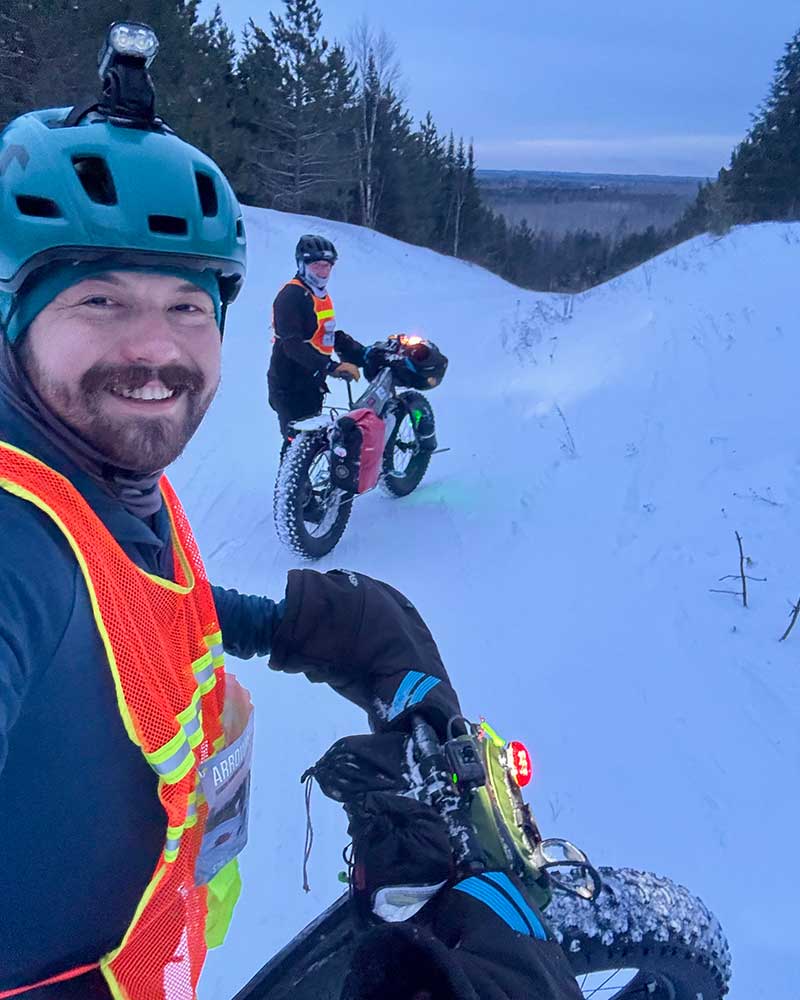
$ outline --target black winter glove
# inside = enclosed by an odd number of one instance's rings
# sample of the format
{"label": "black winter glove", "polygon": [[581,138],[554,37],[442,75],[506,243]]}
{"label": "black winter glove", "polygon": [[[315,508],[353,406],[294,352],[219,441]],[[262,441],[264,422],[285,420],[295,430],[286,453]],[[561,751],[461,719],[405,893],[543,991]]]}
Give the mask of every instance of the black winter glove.
{"label": "black winter glove", "polygon": [[583,1000],[564,953],[548,933],[538,911],[525,896],[520,883],[504,873],[494,872],[465,878],[430,902],[413,922],[383,926],[369,933],[354,953],[342,994],[342,1000],[412,1000],[419,995],[431,1000]]}
{"label": "black winter glove", "polygon": [[322,573],[312,570],[291,570],[288,577],[283,618],[273,637],[270,668],[288,672],[303,672],[312,682],[325,682],[368,713],[373,730],[402,729],[410,713],[422,713],[443,737],[448,720],[461,710],[430,631],[410,601],[391,586],[355,572],[339,570]]}

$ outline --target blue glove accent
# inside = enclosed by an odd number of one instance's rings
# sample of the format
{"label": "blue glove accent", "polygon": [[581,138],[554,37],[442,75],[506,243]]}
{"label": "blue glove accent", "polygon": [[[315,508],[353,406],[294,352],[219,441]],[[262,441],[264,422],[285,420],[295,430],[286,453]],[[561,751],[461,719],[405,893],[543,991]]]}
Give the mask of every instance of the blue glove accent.
{"label": "blue glove accent", "polygon": [[421,702],[435,686],[440,683],[441,680],[417,671],[409,671],[399,685],[394,697],[389,713],[389,722],[408,708]]}
{"label": "blue glove accent", "polygon": [[487,872],[484,876],[472,876],[454,886],[455,890],[466,893],[488,907],[513,930],[524,935],[546,941],[547,935],[540,920],[507,876],[500,872]]}

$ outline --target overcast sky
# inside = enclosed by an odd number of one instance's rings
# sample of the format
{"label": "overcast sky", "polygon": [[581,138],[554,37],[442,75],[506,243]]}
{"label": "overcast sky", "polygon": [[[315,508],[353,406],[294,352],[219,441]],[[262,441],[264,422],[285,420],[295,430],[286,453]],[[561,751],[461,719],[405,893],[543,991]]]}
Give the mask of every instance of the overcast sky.
{"label": "overcast sky", "polygon": [[[324,36],[345,42],[354,24],[366,13],[375,28],[383,28],[395,42],[408,108],[419,119],[430,109],[439,128],[474,140],[478,167],[601,172],[713,175],[727,162],[732,148],[746,133],[751,114],[767,94],[777,60],[800,23],[800,4],[795,0],[507,0],[501,5],[480,0],[372,0],[321,0]],[[283,3],[252,0],[220,0],[224,18],[238,36],[249,17],[268,29],[270,10],[283,13]],[[203,0],[200,11],[207,16],[213,8],[213,0]]]}

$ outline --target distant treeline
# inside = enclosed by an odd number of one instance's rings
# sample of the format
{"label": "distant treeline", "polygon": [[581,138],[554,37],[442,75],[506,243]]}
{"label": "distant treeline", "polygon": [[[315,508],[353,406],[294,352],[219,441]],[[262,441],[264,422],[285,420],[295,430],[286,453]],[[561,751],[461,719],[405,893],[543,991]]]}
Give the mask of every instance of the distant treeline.
{"label": "distant treeline", "polygon": [[438,128],[430,114],[416,124],[400,93],[400,71],[390,39],[361,22],[346,43],[330,42],[322,34],[322,15],[318,0],[285,0],[282,16],[270,14],[268,27],[250,21],[239,49],[219,10],[206,22],[197,17],[198,0],[3,0],[0,21],[0,125],[29,109],[70,104],[97,93],[96,55],[110,20],[135,19],[152,24],[162,45],[152,69],[160,112],[182,137],[206,150],[225,170],[240,198],[247,203],[362,224],[403,240],[474,261],[519,284],[543,290],[576,291],[613,276],[719,220],[719,204],[734,204],[739,194],[726,186],[724,198],[715,185],[703,189],[697,205],[674,227],[616,238],[580,231],[557,237],[532,231],[524,222],[510,223],[489,208],[480,195],[471,145]]}
{"label": "distant treeline", "polygon": [[551,172],[479,170],[477,176],[480,193],[487,206],[499,213],[512,225],[525,220],[535,232],[563,236],[575,230],[584,230],[608,237],[615,243],[626,236],[644,231],[651,225],[658,229],[668,229],[676,223],[696,197],[701,182],[700,178],[555,173]]}

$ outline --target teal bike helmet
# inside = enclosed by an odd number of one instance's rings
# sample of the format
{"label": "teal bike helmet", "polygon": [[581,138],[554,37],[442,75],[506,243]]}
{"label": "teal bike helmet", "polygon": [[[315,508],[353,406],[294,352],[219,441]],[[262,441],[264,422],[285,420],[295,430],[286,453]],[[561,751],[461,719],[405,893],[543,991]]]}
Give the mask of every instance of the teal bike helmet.
{"label": "teal bike helmet", "polygon": [[132,128],[99,113],[76,114],[67,108],[36,111],[17,117],[0,135],[0,294],[0,298],[14,296],[52,264],[85,263],[123,267],[159,267],[207,272],[217,278],[223,310],[237,296],[246,272],[246,241],[241,209],[229,182],[216,164],[157,120],[152,129]]}

